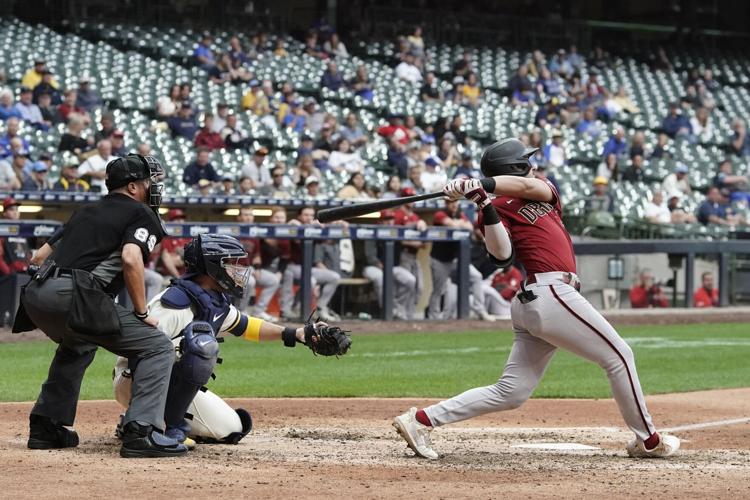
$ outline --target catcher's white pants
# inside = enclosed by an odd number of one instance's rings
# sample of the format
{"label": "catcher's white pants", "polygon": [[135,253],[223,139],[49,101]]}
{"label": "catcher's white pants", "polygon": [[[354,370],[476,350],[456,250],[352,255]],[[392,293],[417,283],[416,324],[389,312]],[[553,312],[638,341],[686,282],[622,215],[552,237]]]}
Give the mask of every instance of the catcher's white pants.
{"label": "catcher's white pants", "polygon": [[[545,371],[558,346],[598,364],[606,371],[614,398],[627,425],[640,439],[645,440],[655,431],[639,382],[632,350],[600,313],[573,287],[561,281],[563,273],[545,273],[537,276],[538,282],[525,287],[536,295],[536,299],[524,304],[517,297],[512,300],[511,311],[515,339],[501,378],[493,385],[473,389],[429,407],[425,411],[433,424],[437,426],[459,421],[490,412],[517,408],[529,398]],[[540,275],[549,278],[539,280]],[[551,275],[559,275],[557,280]]]}
{"label": "catcher's white pants", "polygon": [[[233,409],[220,397],[209,390],[198,392],[186,411],[194,417],[189,422],[191,429],[189,436],[210,438],[220,440],[234,432],[242,432],[243,428],[237,412]],[[115,369],[113,384],[116,399],[126,410],[130,403],[132,379],[123,365],[118,365]]]}

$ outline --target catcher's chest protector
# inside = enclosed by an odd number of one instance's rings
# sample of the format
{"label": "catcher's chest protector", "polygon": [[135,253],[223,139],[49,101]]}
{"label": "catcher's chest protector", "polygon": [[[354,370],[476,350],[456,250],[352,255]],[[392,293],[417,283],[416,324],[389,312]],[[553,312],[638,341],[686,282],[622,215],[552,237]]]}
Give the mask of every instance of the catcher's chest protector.
{"label": "catcher's chest protector", "polygon": [[191,280],[173,280],[169,288],[161,297],[162,304],[173,309],[183,309],[192,306],[194,313],[194,321],[204,321],[210,324],[215,332],[220,332],[231,304],[227,296],[223,293],[213,292],[204,289]]}

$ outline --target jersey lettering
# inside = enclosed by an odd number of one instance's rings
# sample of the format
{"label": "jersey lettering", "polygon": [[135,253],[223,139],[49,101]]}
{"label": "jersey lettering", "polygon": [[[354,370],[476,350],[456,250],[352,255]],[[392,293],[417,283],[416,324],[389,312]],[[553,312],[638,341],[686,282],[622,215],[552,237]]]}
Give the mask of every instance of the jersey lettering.
{"label": "jersey lettering", "polygon": [[554,210],[554,208],[551,204],[544,202],[528,202],[518,210],[519,215],[525,218],[529,223],[534,224],[539,218],[548,214]]}
{"label": "jersey lettering", "polygon": [[149,231],[145,228],[142,227],[137,229],[134,233],[134,238],[139,241],[143,243],[147,242],[149,235]]}

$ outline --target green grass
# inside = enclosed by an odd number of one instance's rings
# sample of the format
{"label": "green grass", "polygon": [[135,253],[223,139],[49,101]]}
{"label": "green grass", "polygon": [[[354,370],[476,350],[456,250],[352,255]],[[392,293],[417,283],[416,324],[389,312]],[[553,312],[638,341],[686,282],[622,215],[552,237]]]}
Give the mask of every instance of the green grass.
{"label": "green grass", "polygon": [[[472,387],[493,383],[500,376],[512,342],[510,332],[468,332],[457,334],[406,333],[355,337],[352,353],[339,359],[314,357],[303,345],[291,350],[278,343],[255,344],[232,338],[222,345],[223,364],[217,368],[217,379],[208,385],[222,396],[244,396],[273,397],[310,396],[447,397]],[[750,380],[750,334],[747,324],[715,324],[710,325],[642,326],[621,328],[620,333],[633,345],[642,386],[647,394],[747,386]],[[0,401],[23,401],[35,399],[55,348],[51,342],[0,343]],[[598,367],[560,350],[556,355],[534,397],[571,397],[592,398],[609,397],[609,386],[603,371]],[[82,389],[83,399],[112,399],[111,374],[114,356],[101,349],[86,375]]]}

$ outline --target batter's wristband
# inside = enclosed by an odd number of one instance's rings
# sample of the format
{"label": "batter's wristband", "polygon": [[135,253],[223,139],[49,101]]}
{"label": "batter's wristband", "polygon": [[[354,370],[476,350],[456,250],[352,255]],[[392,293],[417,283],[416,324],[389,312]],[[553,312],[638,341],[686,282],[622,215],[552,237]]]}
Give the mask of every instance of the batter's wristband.
{"label": "batter's wristband", "polygon": [[494,193],[496,186],[496,182],[494,178],[492,177],[488,177],[490,178],[484,178],[480,181],[482,186],[484,190],[488,193],[494,194]]}
{"label": "batter's wristband", "polygon": [[499,215],[493,204],[490,203],[482,209],[483,219],[483,225],[488,226],[498,224],[501,222]]}
{"label": "batter's wristband", "polygon": [[282,338],[283,342],[286,347],[295,347],[297,341],[296,336],[296,329],[292,327],[285,327],[282,333]]}

